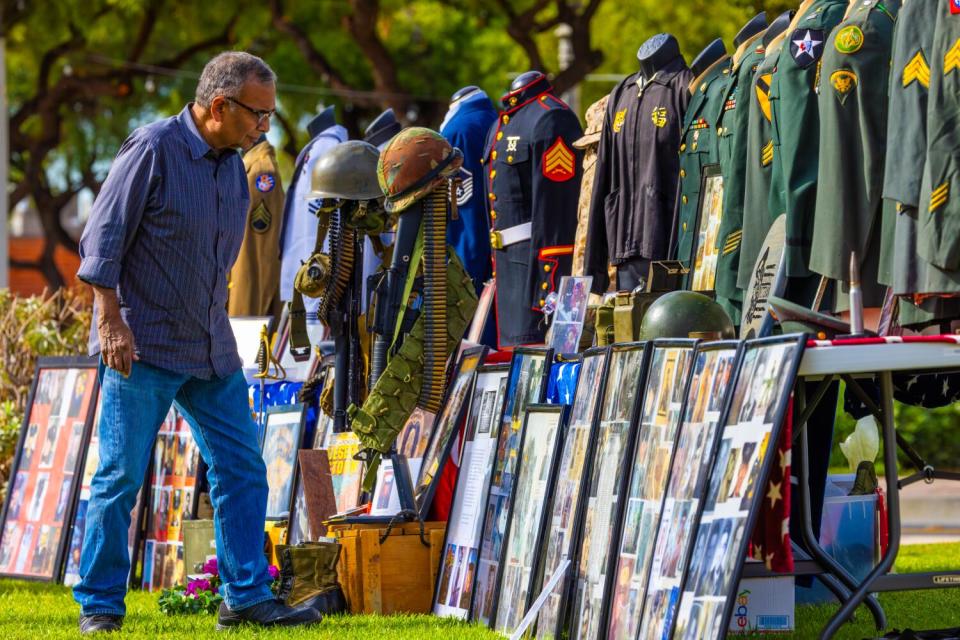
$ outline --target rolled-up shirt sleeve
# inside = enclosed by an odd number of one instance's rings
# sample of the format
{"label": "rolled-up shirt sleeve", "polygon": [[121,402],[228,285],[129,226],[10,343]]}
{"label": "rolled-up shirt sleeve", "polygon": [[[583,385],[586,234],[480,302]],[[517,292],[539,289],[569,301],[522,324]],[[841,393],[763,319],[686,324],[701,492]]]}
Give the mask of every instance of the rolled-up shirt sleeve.
{"label": "rolled-up shirt sleeve", "polygon": [[113,163],[92,208],[91,214],[81,237],[79,248],[81,262],[77,275],[79,279],[90,284],[111,289],[116,288],[119,282],[123,257],[133,238],[145,211],[150,205],[151,196],[156,194],[160,178],[157,168],[157,151],[152,143],[139,137],[134,133],[123,145]]}

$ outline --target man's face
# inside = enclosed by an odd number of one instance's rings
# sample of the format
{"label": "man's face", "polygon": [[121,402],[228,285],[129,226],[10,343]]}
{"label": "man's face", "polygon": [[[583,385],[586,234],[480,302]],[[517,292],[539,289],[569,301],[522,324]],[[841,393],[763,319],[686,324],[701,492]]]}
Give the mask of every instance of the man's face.
{"label": "man's face", "polygon": [[270,130],[270,118],[265,115],[275,109],[276,90],[274,83],[262,83],[254,81],[247,81],[235,99],[219,96],[214,99],[211,106],[215,121],[219,124],[218,141],[219,148],[239,148],[247,150],[254,146],[261,135]]}

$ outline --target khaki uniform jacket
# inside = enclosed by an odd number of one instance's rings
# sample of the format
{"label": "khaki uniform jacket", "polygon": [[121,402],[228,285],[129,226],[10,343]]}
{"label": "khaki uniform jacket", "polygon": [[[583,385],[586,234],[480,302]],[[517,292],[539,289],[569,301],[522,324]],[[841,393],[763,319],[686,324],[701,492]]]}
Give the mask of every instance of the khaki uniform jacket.
{"label": "khaki uniform jacket", "polygon": [[574,245],[572,276],[585,276],[585,253],[591,201],[600,139],[606,107],[610,95],[606,95],[591,105],[586,112],[586,120],[587,126],[583,137],[574,142],[572,146],[583,151],[583,170],[578,205],[578,221]]}
{"label": "khaki uniform jacket", "polygon": [[719,110],[718,103],[723,97],[730,78],[731,57],[725,56],[712,65],[690,83],[691,98],[687,108],[681,137],[680,166],[677,209],[675,257],[686,266],[692,268],[698,232],[696,228],[700,199],[702,171],[705,166],[718,163],[718,153],[716,131],[716,116]]}
{"label": "khaki uniform jacket", "polygon": [[279,247],[284,205],[284,191],[281,183],[274,147],[267,141],[262,141],[246,152],[243,159],[251,198],[244,238],[236,261],[230,272],[227,309],[230,316],[273,315],[279,311],[280,252]]}
{"label": "khaki uniform jacket", "polygon": [[737,287],[737,275],[743,226],[744,191],[747,156],[747,144],[749,117],[754,77],[757,67],[765,53],[761,33],[743,43],[734,54],[730,81],[726,86],[724,94],[718,104],[719,112],[717,117],[718,159],[724,183],[723,214],[717,240],[718,258],[716,281],[716,300],[738,321],[741,315],[742,290]]}
{"label": "khaki uniform jacket", "polygon": [[880,252],[882,191],[887,142],[887,126],[889,74],[894,25],[900,0],[867,0],[851,4],[846,17],[830,34],[822,61],[818,99],[820,122],[820,156],[815,214],[809,267],[815,272],[846,284],[850,279],[849,267],[851,251],[857,253],[865,306],[881,306],[885,289],[879,285],[877,270]]}

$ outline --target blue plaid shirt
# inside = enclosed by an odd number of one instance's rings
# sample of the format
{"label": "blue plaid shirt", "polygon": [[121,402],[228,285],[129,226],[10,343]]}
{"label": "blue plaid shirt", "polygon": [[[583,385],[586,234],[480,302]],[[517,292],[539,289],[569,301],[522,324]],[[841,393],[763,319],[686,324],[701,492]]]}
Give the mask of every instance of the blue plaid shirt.
{"label": "blue plaid shirt", "polygon": [[[134,334],[137,354],[143,362],[175,372],[208,379],[230,375],[242,366],[226,311],[228,272],[237,257],[243,237],[250,197],[241,156],[235,151],[215,152],[200,135],[187,105],[180,114],[135,130],[121,148],[98,195],[80,242],[81,264],[77,275],[84,282],[117,290],[122,316]],[[101,352],[95,322],[90,335],[90,355]]]}

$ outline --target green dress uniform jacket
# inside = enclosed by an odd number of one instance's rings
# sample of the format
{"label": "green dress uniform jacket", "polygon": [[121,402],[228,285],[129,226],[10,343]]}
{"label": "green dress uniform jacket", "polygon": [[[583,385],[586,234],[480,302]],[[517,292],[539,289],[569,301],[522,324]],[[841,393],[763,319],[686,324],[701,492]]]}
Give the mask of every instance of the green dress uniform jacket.
{"label": "green dress uniform jacket", "polygon": [[774,219],[768,207],[771,178],[771,168],[774,161],[769,90],[775,74],[776,60],[786,34],[781,34],[770,42],[749,86],[749,109],[747,131],[747,145],[744,184],[743,224],[737,282],[738,289],[744,290],[748,287],[754,264],[760,252],[767,233]]}
{"label": "green dress uniform jacket", "polygon": [[[950,14],[943,2],[930,2],[926,0],[907,0],[902,3],[895,27],[889,91],[888,148],[896,151],[887,155],[883,195],[898,208],[889,221],[885,207],[883,239],[886,245],[881,255],[886,258],[881,264],[881,271],[896,295],[960,291],[960,271],[941,269],[920,258],[917,252],[919,209],[921,190],[927,151],[927,112],[931,74],[930,63],[937,55],[933,48],[934,34],[938,13]],[[906,300],[900,300],[900,325],[921,324],[930,320],[955,316],[960,309],[960,300],[932,296],[916,305]],[[895,224],[895,231],[890,233],[887,224]]]}
{"label": "green dress uniform jacket", "polygon": [[717,238],[718,259],[716,281],[716,299],[737,323],[741,315],[742,290],[737,287],[737,279],[743,223],[744,193],[747,153],[748,126],[754,76],[758,65],[764,58],[765,49],[761,33],[743,43],[734,54],[732,62],[731,81],[726,84],[724,93],[718,103],[719,113],[717,117],[718,159],[724,183],[723,206],[723,216]]}
{"label": "green dress uniform jacket", "polygon": [[918,248],[920,256],[941,269],[952,271],[960,268],[960,152],[960,44],[960,7],[955,0],[935,0],[938,13],[930,61],[930,86],[927,133],[928,146],[919,216],[919,237]]}
{"label": "green dress uniform jacket", "polygon": [[771,194],[769,199],[771,220],[786,212],[786,236],[785,259],[787,275],[796,278],[810,276],[809,264],[816,199],[820,144],[818,107],[816,89],[821,73],[822,55],[831,47],[829,33],[843,18],[849,3],[845,0],[804,0],[785,32],[786,38],[781,51],[770,99],[773,115],[774,163]]}
{"label": "green dress uniform jacket", "polygon": [[[880,253],[882,192],[886,151],[889,75],[894,26],[900,0],[858,0],[849,10],[844,20],[831,32],[822,61],[819,89],[820,143],[819,182],[809,267],[817,273],[846,284],[850,279],[849,267],[851,252],[856,252],[859,263],[864,306],[882,306],[885,290],[878,282],[877,268]],[[838,297],[838,303],[845,302],[843,295]]]}
{"label": "green dress uniform jacket", "polygon": [[676,249],[676,259],[692,268],[694,246],[697,233],[697,216],[699,207],[702,170],[705,166],[718,163],[718,154],[715,119],[719,103],[729,82],[731,60],[730,56],[723,56],[690,83],[691,98],[684,119],[680,149],[680,165],[677,202]]}
{"label": "green dress uniform jacket", "polygon": [[250,201],[244,238],[237,259],[230,272],[229,277],[227,310],[230,317],[256,315],[274,315],[280,312],[279,285],[281,267],[280,256],[280,236],[285,198],[274,148],[268,141],[264,140],[245,153],[243,157],[250,195]]}

